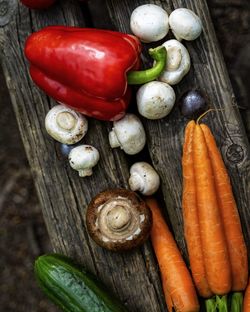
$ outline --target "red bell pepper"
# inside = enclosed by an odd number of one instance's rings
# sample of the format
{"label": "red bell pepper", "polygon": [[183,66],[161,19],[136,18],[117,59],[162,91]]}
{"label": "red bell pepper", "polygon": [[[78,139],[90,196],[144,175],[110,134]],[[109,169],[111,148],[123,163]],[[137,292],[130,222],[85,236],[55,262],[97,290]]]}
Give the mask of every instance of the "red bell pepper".
{"label": "red bell pepper", "polygon": [[29,8],[34,9],[45,9],[49,7],[54,3],[55,3],[56,0],[21,0],[22,3]]}
{"label": "red bell pepper", "polygon": [[[50,96],[59,102],[69,106],[74,109],[88,116],[103,120],[116,120],[123,117],[130,101],[131,90],[127,87],[128,81],[134,84],[143,83],[155,79],[165,67],[166,57],[166,51],[164,47],[157,48],[151,51],[152,55],[157,61],[154,68],[144,71],[130,71],[139,69],[140,59],[141,45],[136,37],[118,32],[103,30],[58,26],[51,26],[43,29],[31,35],[27,40],[25,48],[25,54],[30,63],[30,74],[34,82],[44,91]],[[129,72],[128,77],[125,75]]]}

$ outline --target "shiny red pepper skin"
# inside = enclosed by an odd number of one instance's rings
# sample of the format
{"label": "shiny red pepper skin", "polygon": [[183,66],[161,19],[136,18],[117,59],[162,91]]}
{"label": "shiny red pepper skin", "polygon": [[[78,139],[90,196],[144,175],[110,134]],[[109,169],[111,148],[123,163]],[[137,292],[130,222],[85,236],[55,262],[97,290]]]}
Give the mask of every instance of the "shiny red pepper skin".
{"label": "shiny red pepper skin", "polygon": [[56,100],[88,116],[103,120],[116,120],[122,118],[129,103],[130,97],[130,89],[127,85],[126,73],[130,70],[135,70],[139,68],[141,46],[138,40],[133,36],[113,31],[59,26],[51,26],[33,34],[27,39],[25,49],[25,54],[30,63],[30,74],[34,82],[44,91],[50,96]]}
{"label": "shiny red pepper skin", "polygon": [[45,9],[49,7],[54,3],[55,3],[56,0],[21,0],[22,3],[29,8],[34,9]]}

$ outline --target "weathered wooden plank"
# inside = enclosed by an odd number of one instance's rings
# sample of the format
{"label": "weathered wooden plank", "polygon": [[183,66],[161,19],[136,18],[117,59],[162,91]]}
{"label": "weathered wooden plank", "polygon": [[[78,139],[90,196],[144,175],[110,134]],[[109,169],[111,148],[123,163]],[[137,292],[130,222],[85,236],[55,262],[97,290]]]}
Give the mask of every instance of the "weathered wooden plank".
{"label": "weathered wooden plank", "polygon": [[[23,48],[26,37],[32,32],[50,24],[84,25],[84,19],[79,6],[75,1],[62,2],[47,11],[41,12],[30,11],[20,5],[16,6],[16,11],[8,25],[1,30],[1,39],[2,64],[24,144],[35,181],[37,191],[43,208],[43,212],[48,230],[55,250],[71,256],[85,264],[91,271],[96,273],[129,307],[129,311],[142,311],[146,305],[151,311],[164,311],[165,307],[161,289],[160,281],[152,250],[149,243],[136,251],[126,254],[113,254],[102,249],[90,240],[85,229],[85,210],[92,197],[101,191],[110,187],[127,187],[128,171],[128,165],[123,152],[116,150],[112,151],[108,143],[108,131],[111,125],[93,120],[90,121],[90,129],[84,141],[97,147],[101,155],[101,161],[95,169],[93,177],[80,179],[67,163],[59,160],[59,156],[56,152],[56,143],[47,136],[44,127],[44,118],[48,110],[55,103],[35,87],[28,75],[28,66],[23,54]],[[138,285],[136,292],[132,285]]]}
{"label": "weathered wooden plank", "polygon": [[[43,126],[45,114],[54,103],[35,87],[28,76],[27,65],[22,52],[25,38],[33,31],[50,24],[62,24],[84,26],[84,16],[76,1],[62,1],[46,12],[29,11],[12,0],[10,14],[11,22],[2,29],[0,35],[2,63],[24,143],[43,208],[43,212],[53,245],[56,250],[77,258],[100,277],[129,307],[129,311],[166,311],[158,273],[150,243],[136,251],[125,255],[120,255],[107,252],[98,247],[89,239],[84,225],[85,206],[96,193],[109,187],[120,186],[127,187],[128,164],[136,159],[144,159],[144,154],[129,159],[120,151],[111,151],[107,141],[107,136],[110,124],[91,120],[90,130],[84,142],[91,143],[99,149],[103,157],[92,178],[80,179],[59,156],[56,150],[57,144],[48,138]],[[205,1],[199,0],[195,2],[185,1],[133,1],[106,0],[92,0],[89,5],[92,13],[96,12],[96,7],[105,14],[105,18],[91,16],[96,27],[115,28],[129,32],[129,16],[133,9],[140,4],[149,2],[160,4],[169,12],[175,7],[185,6],[194,9],[204,20],[204,32],[201,38],[194,42],[187,44],[193,63],[192,71],[176,89],[178,95],[188,88],[198,86],[206,90],[213,106],[226,110],[206,116],[206,120],[216,135],[232,178],[247,239],[249,243],[250,228],[246,225],[250,214],[247,205],[249,201],[249,149],[238,112],[233,106],[234,98],[228,77],[216,39]],[[148,149],[154,165],[160,173],[162,180],[162,191],[175,234],[182,251],[185,252],[185,246],[182,234],[181,197],[181,171],[180,162],[184,127],[187,120],[181,117],[177,107],[169,117],[159,121],[151,121],[143,120],[148,133]]]}
{"label": "weathered wooden plank", "polygon": [[219,43],[221,47],[226,63],[229,74],[240,110],[249,141],[250,141],[250,88],[249,90],[250,82],[248,74],[250,67],[249,63],[250,47],[250,43],[249,39],[250,35],[250,30],[249,26],[250,22],[250,2],[242,0],[213,0],[208,2],[209,9],[210,9]]}
{"label": "weathered wooden plank", "polygon": [[[207,115],[204,120],[211,128],[215,135],[231,177],[246,238],[250,252],[250,229],[249,225],[250,211],[249,206],[250,192],[249,183],[250,173],[249,169],[250,163],[249,145],[243,125],[236,104],[235,98],[224,62],[216,37],[207,5],[205,0],[192,1],[186,0],[174,0],[172,1],[149,1],[152,3],[159,4],[169,12],[178,7],[186,7],[193,10],[201,17],[203,24],[203,32],[200,38],[193,42],[184,42],[190,53],[192,61],[191,71],[175,89],[178,97],[186,90],[197,87],[205,91],[210,101],[210,106],[221,110]],[[160,174],[162,182],[162,190],[177,242],[185,253],[185,243],[183,238],[181,204],[182,177],[181,170],[181,159],[184,127],[187,122],[181,115],[177,106],[172,113],[164,119],[157,121],[143,120],[148,133],[148,148],[154,165]],[[118,30],[129,32],[129,17],[134,8],[147,2],[141,0],[135,1],[106,0],[112,22]]]}

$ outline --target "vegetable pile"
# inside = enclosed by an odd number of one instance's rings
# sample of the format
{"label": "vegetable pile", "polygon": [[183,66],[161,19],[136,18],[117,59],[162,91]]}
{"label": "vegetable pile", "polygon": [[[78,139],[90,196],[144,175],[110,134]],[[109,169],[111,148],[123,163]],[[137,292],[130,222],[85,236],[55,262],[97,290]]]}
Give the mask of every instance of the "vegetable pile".
{"label": "vegetable pile", "polygon": [[[166,41],[160,46],[147,51],[154,61],[153,67],[145,70],[140,70],[140,55],[142,47],[139,39],[145,42],[157,41],[165,37],[171,27],[176,38],[180,39],[194,40],[199,36],[202,30],[202,24],[198,16],[188,9],[180,9],[174,10],[168,19],[168,13],[158,5],[148,4],[137,7],[132,13],[130,23],[131,29],[135,36],[114,31],[63,26],[52,26],[46,27],[30,35],[25,44],[25,55],[30,64],[29,73],[36,85],[60,104],[50,110],[45,118],[45,127],[49,135],[62,144],[72,145],[72,149],[63,147],[63,151],[68,151],[69,165],[78,172],[80,177],[87,177],[93,174],[92,168],[97,165],[100,157],[98,150],[94,146],[78,144],[86,134],[88,127],[88,122],[82,115],[106,121],[114,121],[113,128],[109,135],[110,148],[120,147],[127,155],[133,155],[142,151],[146,143],[146,135],[142,124],[138,117],[132,114],[126,114],[131,98],[132,89],[129,85],[142,85],[137,92],[137,106],[139,114],[146,118],[154,120],[164,118],[170,113],[174,106],[176,98],[174,89],[170,86],[178,84],[189,71],[191,65],[189,53],[183,44],[174,39]],[[39,0],[36,5],[43,4],[45,8],[51,3]],[[132,189],[139,190],[143,187],[139,185]],[[31,1],[30,5],[32,6],[35,2]]]}
{"label": "vegetable pile", "polygon": [[[136,96],[138,113],[145,118],[155,120],[167,117],[175,105],[176,97],[174,88],[189,72],[191,65],[190,55],[181,40],[191,41],[197,39],[202,31],[202,23],[199,17],[189,9],[179,7],[169,15],[161,6],[146,4],[138,7],[133,11],[130,20],[130,27],[134,35],[114,31],[62,26],[52,26],[44,28],[30,36],[26,41],[25,54],[30,64],[30,75],[36,85],[60,104],[53,107],[48,113],[45,120],[45,127],[49,135],[59,142],[68,155],[69,164],[82,177],[92,176],[92,170],[97,164],[101,155],[95,147],[80,143],[88,131],[88,121],[83,115],[105,121],[113,121],[113,127],[109,134],[110,148],[121,148],[128,156],[140,153],[146,145],[146,134],[143,124],[135,114],[126,113],[131,100],[132,89],[131,85],[139,85]],[[231,312],[240,312],[243,300],[242,291],[246,289],[248,278],[248,266],[247,251],[229,177],[214,138],[209,128],[204,124],[195,123],[192,119],[186,127],[182,161],[183,175],[183,196],[182,201],[185,237],[187,244],[192,277],[185,263],[162,214],[156,198],[145,197],[145,201],[134,192],[139,192],[145,196],[150,196],[156,193],[160,186],[160,176],[150,164],[144,161],[138,161],[131,166],[128,184],[132,191],[121,189],[110,189],[95,195],[88,207],[86,217],[87,230],[91,238],[100,246],[112,251],[126,251],[142,245],[150,235],[152,243],[160,268],[164,294],[169,311],[184,312],[195,312],[200,310],[196,289],[200,296],[204,298],[207,312],[228,311],[227,294],[233,292],[231,299]],[[122,305],[107,294],[103,287],[83,270],[76,266],[67,258],[57,255],[42,256],[36,261],[35,271],[42,288],[49,297],[65,311],[73,312],[113,312],[126,311]],[[197,90],[189,90],[182,96],[180,110],[185,117],[194,117],[206,109],[206,98]],[[154,62],[152,68],[140,70],[141,41],[148,43],[162,40],[168,33],[170,28],[176,39],[167,40],[157,47],[148,51]],[[53,4],[55,0],[20,0],[30,8],[43,9]],[[250,312],[250,286],[248,286],[244,301],[244,312]]]}
{"label": "vegetable pile", "polygon": [[183,196],[182,203],[183,209],[185,238],[187,243],[191,269],[195,284],[200,295],[205,298],[209,298],[214,295],[224,295],[232,291],[242,291],[246,288],[248,275],[248,270],[247,251],[242,232],[239,215],[233,195],[230,180],[221,156],[213,136],[209,128],[204,124],[200,125],[191,120],[187,126],[185,132],[185,138],[182,163],[183,169]]}

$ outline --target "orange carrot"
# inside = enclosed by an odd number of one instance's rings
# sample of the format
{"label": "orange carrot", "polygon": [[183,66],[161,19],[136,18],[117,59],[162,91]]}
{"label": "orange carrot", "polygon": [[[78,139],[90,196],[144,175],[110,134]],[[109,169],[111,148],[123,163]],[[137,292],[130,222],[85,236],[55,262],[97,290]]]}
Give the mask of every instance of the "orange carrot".
{"label": "orange carrot", "polygon": [[187,245],[191,269],[193,278],[197,289],[200,295],[205,298],[209,298],[213,295],[207,281],[201,241],[196,196],[196,192],[194,171],[193,156],[193,148],[192,144],[193,138],[193,134],[195,127],[195,121],[190,121],[186,127],[185,132],[185,139],[183,149],[182,165],[183,173],[183,191],[182,204],[183,210],[184,230],[185,238]]}
{"label": "orange carrot", "polygon": [[205,269],[208,283],[212,292],[218,295],[222,295],[228,293],[231,289],[231,268],[225,235],[216,192],[212,168],[204,135],[200,125],[196,124],[195,127],[193,137],[193,156],[195,180],[196,194],[200,231],[202,247],[204,257]]}
{"label": "orange carrot", "polygon": [[249,279],[249,283],[247,287],[244,295],[243,306],[243,312],[250,312],[250,281]]}
{"label": "orange carrot", "polygon": [[223,223],[225,231],[231,266],[232,276],[232,291],[241,291],[246,288],[248,279],[248,268],[247,249],[244,240],[239,215],[233,194],[229,176],[218,148],[217,148],[215,140],[209,128],[205,124],[201,124],[202,131],[203,131],[208,149],[209,156],[211,161],[217,194],[218,201]]}
{"label": "orange carrot", "polygon": [[192,279],[173,237],[162,215],[158,204],[156,200],[152,198],[146,198],[145,200],[152,212],[153,218],[153,224],[151,234],[151,238],[153,246],[159,265],[161,273],[164,292],[169,311],[172,311],[173,306],[176,312],[194,312],[199,311],[199,305],[194,285]]}
{"label": "orange carrot", "polygon": [[168,311],[172,312],[174,307],[173,304],[171,296],[168,291],[168,289],[167,289],[165,284],[161,285],[163,286],[163,291],[165,296],[165,300],[168,308]]}

